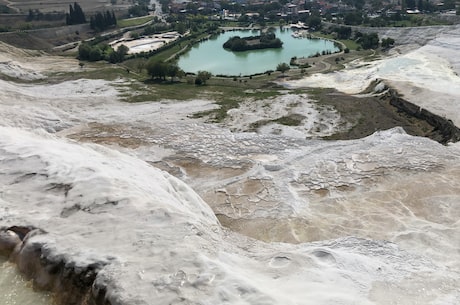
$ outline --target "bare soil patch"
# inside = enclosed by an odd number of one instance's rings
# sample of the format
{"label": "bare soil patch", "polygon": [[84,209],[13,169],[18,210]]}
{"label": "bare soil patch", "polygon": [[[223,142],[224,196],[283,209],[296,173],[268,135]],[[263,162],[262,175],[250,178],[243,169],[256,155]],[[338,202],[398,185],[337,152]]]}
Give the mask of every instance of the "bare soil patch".
{"label": "bare soil patch", "polygon": [[351,129],[340,132],[325,138],[333,140],[340,140],[357,139],[368,136],[379,130],[385,130],[397,127],[402,127],[409,135],[428,137],[433,139],[437,139],[437,134],[433,127],[425,121],[406,114],[390,104],[389,100],[379,97],[362,95],[358,96],[350,95],[338,92],[332,89],[322,89],[312,92],[320,104],[333,106],[345,120],[352,122],[353,126]]}

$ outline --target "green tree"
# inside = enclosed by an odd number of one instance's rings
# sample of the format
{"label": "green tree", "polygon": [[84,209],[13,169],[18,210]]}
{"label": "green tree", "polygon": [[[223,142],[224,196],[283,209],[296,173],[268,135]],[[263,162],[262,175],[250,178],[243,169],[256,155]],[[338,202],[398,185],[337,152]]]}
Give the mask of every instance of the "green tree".
{"label": "green tree", "polygon": [[171,77],[171,82],[173,82],[175,76],[176,77],[177,77],[181,75],[181,69],[176,65],[178,64],[168,64],[166,70],[166,72],[167,76]]}
{"label": "green tree", "polygon": [[195,84],[199,85],[203,85],[207,83],[205,82],[210,79],[212,75],[210,72],[206,71],[198,71],[197,75],[195,79]]}
{"label": "green tree", "polygon": [[147,66],[146,65],[147,72],[152,78],[153,79],[157,78],[158,79],[165,79],[167,72],[167,65],[162,61],[156,60],[152,58],[152,59],[148,61]]}
{"label": "green tree", "polygon": [[146,66],[146,59],[144,58],[138,58],[137,60],[136,58],[136,63],[135,65],[138,72],[138,73],[142,73],[143,70]]}
{"label": "green tree", "polygon": [[148,6],[143,4],[142,5],[136,4],[128,9],[128,14],[133,17],[137,17],[144,16],[148,14]]}
{"label": "green tree", "polygon": [[91,46],[87,43],[83,43],[79,45],[78,54],[78,58],[81,60],[89,60],[91,51]]}
{"label": "green tree", "polygon": [[280,63],[279,65],[278,63],[276,70],[281,72],[284,76],[284,73],[288,71],[289,69],[290,71],[290,66],[286,63]]}
{"label": "green tree", "polygon": [[112,12],[106,11],[105,13],[99,12],[96,13],[96,15],[90,17],[90,28],[97,31],[102,31],[108,28],[117,24],[117,21],[115,15],[113,11]]}
{"label": "green tree", "polygon": [[416,5],[416,1],[414,0],[406,0],[407,8],[411,9],[415,9]]}
{"label": "green tree", "polygon": [[308,24],[309,28],[316,30],[320,29],[322,24],[321,17],[317,16],[311,16],[309,19]]}
{"label": "green tree", "polygon": [[181,22],[180,22],[176,24],[175,29],[178,33],[182,35],[183,34],[187,31],[187,29],[185,23]]}
{"label": "green tree", "polygon": [[91,48],[89,55],[88,61],[98,61],[102,59],[103,59],[103,55],[101,50],[98,46]]}
{"label": "green tree", "polygon": [[360,43],[363,49],[374,49],[378,48],[379,44],[379,38],[377,33],[372,33],[368,34],[362,34],[362,36],[358,39],[358,43]]}
{"label": "green tree", "polygon": [[359,11],[355,12],[353,12],[347,13],[344,17],[344,23],[347,25],[358,25],[362,24],[363,20],[362,13]]}
{"label": "green tree", "polygon": [[117,50],[112,51],[109,55],[109,61],[112,63],[116,63],[123,62],[125,58],[125,57],[128,53],[129,49],[128,47],[122,44],[117,49]]}
{"label": "green tree", "polygon": [[129,49],[126,45],[122,44],[117,48],[117,51],[116,51],[119,55],[123,62],[125,56],[128,54],[129,50]]}
{"label": "green tree", "polygon": [[352,31],[351,27],[347,27],[341,26],[335,29],[335,30],[337,33],[337,38],[340,39],[350,39],[352,32]]}
{"label": "green tree", "polygon": [[283,28],[283,27],[286,23],[287,22],[283,19],[279,19],[279,27],[282,28]]}
{"label": "green tree", "polygon": [[381,42],[382,49],[383,48],[388,48],[394,45],[395,41],[395,40],[389,37],[387,38],[383,38]]}
{"label": "green tree", "polygon": [[79,24],[86,23],[86,18],[81,7],[80,6],[76,1],[72,7],[72,4],[69,5],[69,13],[66,14],[66,24],[69,25]]}
{"label": "green tree", "polygon": [[443,3],[444,3],[443,8],[444,9],[455,9],[456,4],[456,0],[444,0]]}

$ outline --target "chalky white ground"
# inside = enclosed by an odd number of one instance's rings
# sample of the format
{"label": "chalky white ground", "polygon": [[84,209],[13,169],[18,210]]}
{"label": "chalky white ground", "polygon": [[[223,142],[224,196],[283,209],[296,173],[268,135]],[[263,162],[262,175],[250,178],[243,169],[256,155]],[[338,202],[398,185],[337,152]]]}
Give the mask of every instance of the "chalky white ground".
{"label": "chalky white ground", "polygon": [[[105,81],[81,79],[57,84],[23,84],[0,80],[0,226],[31,224],[48,232],[32,238],[51,255],[59,255],[81,267],[96,261],[108,262],[95,281],[108,285],[111,304],[367,304],[408,304],[455,305],[460,302],[460,144],[444,146],[428,139],[409,136],[397,128],[354,141],[322,141],[313,138],[343,127],[339,114],[316,107],[307,97],[285,93],[281,98],[243,105],[242,110],[233,110],[227,123],[214,125],[190,118],[191,113],[215,107],[212,101],[203,100],[126,104],[117,100],[117,88]],[[290,85],[323,84],[345,88],[353,84],[355,93],[375,78],[387,78],[408,96],[417,87],[440,97],[431,102],[455,121],[460,111],[449,102],[450,97],[459,98],[458,63],[453,62],[460,46],[460,39],[450,32],[441,35],[425,47],[376,63],[334,74],[314,76]],[[45,56],[27,60],[27,55],[17,58],[14,52],[4,52],[2,73],[26,79],[46,78],[46,69],[36,62],[51,60]],[[255,119],[284,116],[287,112],[305,115],[305,123],[298,127],[269,126],[258,133],[242,133]],[[245,222],[242,231],[261,240],[251,239],[222,228],[214,213]],[[410,60],[412,71],[422,68],[423,74],[408,73],[395,67],[384,77],[376,72]],[[154,167],[160,163],[177,169],[176,178]],[[64,70],[79,64],[70,61],[57,66]]]}

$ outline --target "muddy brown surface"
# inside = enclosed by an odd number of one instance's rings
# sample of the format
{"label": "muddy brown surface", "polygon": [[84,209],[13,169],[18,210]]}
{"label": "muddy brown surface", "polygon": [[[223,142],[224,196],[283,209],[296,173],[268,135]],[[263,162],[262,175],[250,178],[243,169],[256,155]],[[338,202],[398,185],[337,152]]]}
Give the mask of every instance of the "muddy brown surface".
{"label": "muddy brown surface", "polygon": [[390,129],[396,127],[402,127],[409,135],[428,137],[436,140],[438,135],[434,127],[429,124],[425,121],[409,115],[391,105],[389,100],[383,97],[367,96],[355,96],[341,93],[331,89],[326,89],[313,94],[320,104],[333,106],[341,115],[344,119],[352,123],[353,127],[349,129],[335,134],[326,138],[332,140],[345,140],[362,138],[370,135],[377,131]]}

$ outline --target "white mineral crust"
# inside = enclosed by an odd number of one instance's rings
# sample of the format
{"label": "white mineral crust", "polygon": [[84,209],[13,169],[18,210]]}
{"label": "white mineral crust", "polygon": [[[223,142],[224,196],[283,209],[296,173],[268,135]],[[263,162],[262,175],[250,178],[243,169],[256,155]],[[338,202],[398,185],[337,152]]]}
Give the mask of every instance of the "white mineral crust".
{"label": "white mineral crust", "polygon": [[[460,147],[457,143],[444,146],[429,139],[409,136],[400,128],[377,132],[363,139],[348,141],[307,140],[297,134],[313,131],[308,122],[295,129],[283,129],[278,135],[271,129],[260,133],[241,133],[254,119],[240,110],[232,111],[233,121],[214,126],[189,117],[191,113],[216,107],[209,100],[151,102],[130,104],[119,102],[117,88],[106,81],[83,79],[52,84],[24,84],[0,79],[0,227],[22,225],[38,227],[45,232],[28,238],[28,245],[42,246],[42,253],[81,268],[96,263],[102,264],[94,286],[107,288],[107,297],[111,304],[241,304],[382,305],[395,304],[458,305],[460,301],[460,161]],[[386,80],[422,106],[447,116],[457,123],[460,113],[451,98],[459,99],[458,60],[449,55],[458,54],[460,41],[450,28],[426,46],[408,53],[338,73],[315,76],[289,84],[293,86],[316,85],[333,86],[356,93],[376,77]],[[287,94],[269,108],[284,115],[288,108],[313,119],[324,115],[304,97]],[[35,71],[46,74],[39,66],[40,56],[35,63],[6,51],[2,55],[9,68],[20,69],[26,76]],[[225,215],[242,223],[242,232],[260,239],[251,239],[222,227],[214,213]],[[176,166],[181,180],[151,165],[161,161]],[[328,118],[326,133],[336,129],[341,118],[332,112]],[[215,204],[210,194],[234,197],[225,204]],[[249,193],[249,183],[262,185],[260,193]],[[269,113],[256,108],[257,116],[265,118]],[[2,65],[0,73],[12,76],[6,69]],[[430,93],[438,99],[421,99]],[[253,109],[251,104],[243,104],[242,109]],[[206,203],[197,193],[206,195]],[[101,144],[87,143],[102,139]],[[188,167],[183,164],[192,159]]]}

